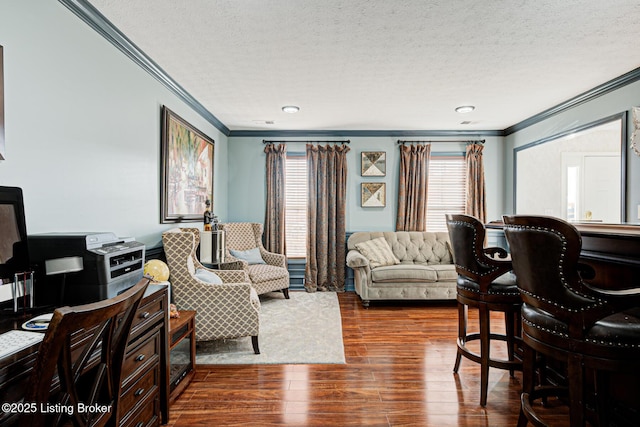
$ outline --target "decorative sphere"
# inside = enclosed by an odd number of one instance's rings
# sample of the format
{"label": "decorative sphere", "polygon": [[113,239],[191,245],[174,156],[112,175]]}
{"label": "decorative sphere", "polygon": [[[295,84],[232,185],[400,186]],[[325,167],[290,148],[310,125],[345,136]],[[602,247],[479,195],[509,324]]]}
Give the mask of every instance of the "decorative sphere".
{"label": "decorative sphere", "polygon": [[152,276],[154,282],[160,282],[167,281],[169,277],[170,273],[167,264],[160,260],[151,260],[144,264],[144,274],[147,275]]}

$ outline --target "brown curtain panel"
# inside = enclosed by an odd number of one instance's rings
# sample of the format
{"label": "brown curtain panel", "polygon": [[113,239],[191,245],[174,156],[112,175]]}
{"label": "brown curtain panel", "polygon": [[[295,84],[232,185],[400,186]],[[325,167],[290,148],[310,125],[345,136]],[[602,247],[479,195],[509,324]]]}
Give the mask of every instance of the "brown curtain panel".
{"label": "brown curtain panel", "polygon": [[396,226],[396,231],[426,231],[426,226],[427,200],[428,188],[428,171],[430,156],[430,144],[422,145],[408,145],[402,144],[400,147],[400,165],[398,195],[398,206]]}
{"label": "brown curtain panel", "polygon": [[265,248],[269,251],[285,255],[285,190],[286,144],[275,145],[269,142],[263,151],[266,153],[266,202],[265,223],[263,237]]}
{"label": "brown curtain panel", "polygon": [[305,287],[308,292],[325,291],[344,291],[345,283],[346,247],[346,235],[345,214],[346,208],[347,154],[349,147],[345,145],[330,145],[322,146],[307,144],[306,149],[308,168],[308,224],[307,257],[305,273]]}
{"label": "brown curtain panel", "polygon": [[485,177],[484,179],[483,154],[482,154],[484,146],[481,144],[474,143],[467,145],[466,151],[466,206],[465,213],[479,219],[482,223],[486,223]]}

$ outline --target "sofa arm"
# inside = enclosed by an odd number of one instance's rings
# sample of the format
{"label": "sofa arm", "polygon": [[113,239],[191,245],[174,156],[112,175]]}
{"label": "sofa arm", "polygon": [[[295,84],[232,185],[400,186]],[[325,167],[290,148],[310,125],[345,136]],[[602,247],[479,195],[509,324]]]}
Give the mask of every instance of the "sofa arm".
{"label": "sofa arm", "polygon": [[347,255],[346,260],[347,266],[354,268],[365,267],[369,267],[369,260],[358,251],[356,250],[350,250]]}

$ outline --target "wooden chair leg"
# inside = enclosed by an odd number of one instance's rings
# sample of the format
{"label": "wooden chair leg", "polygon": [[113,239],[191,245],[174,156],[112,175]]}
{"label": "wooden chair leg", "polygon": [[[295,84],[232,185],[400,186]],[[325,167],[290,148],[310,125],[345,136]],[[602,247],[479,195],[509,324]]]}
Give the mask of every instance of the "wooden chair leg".
{"label": "wooden chair leg", "polygon": [[258,336],[252,336],[252,343],[255,355],[256,354],[260,354],[260,352],[258,342]]}
{"label": "wooden chair leg", "polygon": [[286,289],[282,289],[282,291],[284,295],[285,299],[290,299],[289,293],[289,289],[287,287]]}
{"label": "wooden chair leg", "polygon": [[528,424],[528,420],[523,409],[524,407],[524,400],[533,392],[535,385],[534,381],[535,373],[535,362],[536,356],[534,350],[525,344],[523,344],[523,392],[521,398],[521,403],[519,417],[517,427],[523,427]]}
{"label": "wooden chair leg", "polygon": [[481,352],[480,350],[481,362],[481,393],[480,402],[481,406],[486,406],[488,391],[489,368],[490,350],[490,312],[486,306],[482,305],[479,309],[480,337],[480,344]]}
{"label": "wooden chair leg", "polygon": [[571,426],[585,426],[584,409],[584,388],[583,384],[584,370],[582,356],[578,354],[570,354],[568,357],[568,370],[567,368],[569,387],[569,398],[570,422]]}
{"label": "wooden chair leg", "polygon": [[[460,302],[458,302],[458,344],[464,344],[466,341],[467,329],[468,311],[468,307]],[[456,359],[453,371],[454,373],[458,372],[461,361],[462,354],[460,348],[458,347]]]}
{"label": "wooden chair leg", "polygon": [[608,426],[610,421],[609,416],[608,404],[607,397],[610,384],[608,374],[602,371],[598,370],[594,372],[594,375],[596,412],[598,424],[600,426]]}
{"label": "wooden chair leg", "polygon": [[[512,311],[507,311],[504,313],[505,321],[505,332],[507,345],[508,357],[508,361],[514,361],[515,341],[515,313]],[[510,369],[509,372],[511,377],[515,377],[514,376],[515,369]]]}

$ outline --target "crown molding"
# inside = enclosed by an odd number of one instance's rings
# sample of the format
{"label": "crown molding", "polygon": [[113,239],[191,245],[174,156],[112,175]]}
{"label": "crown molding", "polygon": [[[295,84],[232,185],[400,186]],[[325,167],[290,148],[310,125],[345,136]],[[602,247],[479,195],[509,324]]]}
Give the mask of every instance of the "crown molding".
{"label": "crown molding", "polygon": [[233,137],[315,137],[319,136],[324,137],[469,137],[494,136],[504,136],[503,131],[499,130],[394,130],[270,130],[266,131],[254,130],[232,130],[228,136]]}
{"label": "crown molding", "polygon": [[593,100],[608,93],[640,80],[640,67],[593,88],[577,96],[559,104],[509,127],[504,130],[504,135],[507,136],[532,125],[540,122],[560,113],[568,110],[586,102]]}
{"label": "crown molding", "polygon": [[59,2],[65,6],[107,40],[143,69],[151,75],[182,100],[222,133],[228,136],[230,132],[228,128],[183,88],[158,65],[130,40],[93,6],[84,0],[59,0]]}
{"label": "crown molding", "polygon": [[231,130],[218,119],[172,78],[158,65],[121,32],[105,17],[94,7],[85,0],[57,0],[60,2],[142,68],[150,74],[221,132],[228,137],[289,137],[312,136],[345,136],[382,137],[388,136],[397,137],[417,137],[432,136],[453,137],[468,136],[472,137],[481,136],[507,136],[582,104],[630,84],[640,80],[640,67],[593,88],[579,95],[502,130],[479,130],[475,131],[459,130]]}

